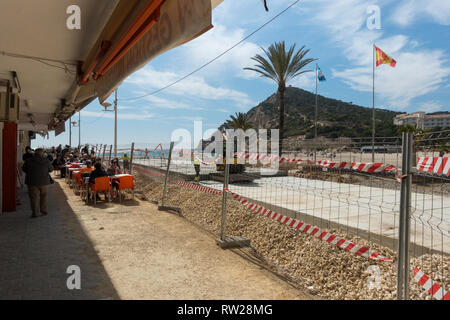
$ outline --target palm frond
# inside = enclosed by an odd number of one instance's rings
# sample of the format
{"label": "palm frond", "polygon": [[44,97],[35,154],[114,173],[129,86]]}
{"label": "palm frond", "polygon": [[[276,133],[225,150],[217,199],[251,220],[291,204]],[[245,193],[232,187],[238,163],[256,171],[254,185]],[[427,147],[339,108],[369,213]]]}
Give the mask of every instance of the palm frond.
{"label": "palm frond", "polygon": [[263,51],[266,57],[264,57],[258,54],[251,58],[256,63],[253,68],[243,68],[246,70],[250,70],[259,73],[261,76],[269,78],[277,82],[279,86],[285,86],[287,82],[300,75],[307,72],[311,72],[313,70],[303,70],[307,65],[316,60],[312,58],[305,58],[309,51],[311,51],[303,46],[296,51],[296,46],[294,43],[287,51],[285,41],[276,42],[268,47],[267,49],[261,48]]}

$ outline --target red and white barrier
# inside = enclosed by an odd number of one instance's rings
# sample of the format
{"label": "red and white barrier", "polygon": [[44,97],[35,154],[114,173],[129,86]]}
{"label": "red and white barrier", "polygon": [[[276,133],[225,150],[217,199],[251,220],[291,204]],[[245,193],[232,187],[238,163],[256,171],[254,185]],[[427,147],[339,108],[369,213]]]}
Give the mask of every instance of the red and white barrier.
{"label": "red and white barrier", "polygon": [[369,163],[347,162],[332,162],[326,160],[322,161],[318,161],[317,164],[323,167],[331,168],[350,169],[361,172],[375,173],[384,172],[397,172],[398,170],[396,166],[380,163]]}
{"label": "red and white barrier", "polygon": [[420,171],[429,173],[438,174],[450,175],[450,161],[449,157],[419,157],[417,160],[417,170]]}
{"label": "red and white barrier", "polygon": [[221,158],[222,160],[222,156],[220,154],[213,162],[207,163],[209,162],[206,162],[198,157],[198,156],[193,153],[196,159],[202,164],[206,166],[210,166],[215,165]]}
{"label": "red and white barrier", "polygon": [[218,194],[222,194],[222,191],[212,188],[200,185],[188,183],[183,181],[175,181],[171,183],[173,183],[178,185],[182,187],[188,188],[193,190],[197,190],[205,193]]}
{"label": "red and white barrier", "polygon": [[446,292],[446,290],[437,283],[434,281],[427,275],[423,272],[417,268],[415,268],[414,271],[414,279],[423,289],[428,291],[435,299],[440,300],[450,300],[450,293]]}
{"label": "red and white barrier", "polygon": [[[251,211],[269,218],[315,237],[349,252],[366,258],[372,260],[388,262],[392,264],[395,260],[382,256],[379,252],[372,250],[365,246],[362,246],[344,238],[298,220],[278,213],[251,202],[239,195],[227,189],[226,191],[230,193],[233,197],[237,201],[246,208]],[[450,295],[446,290],[418,268],[414,268],[414,280],[425,290],[438,300],[450,300]],[[170,182],[189,189],[212,194],[222,194],[223,192],[219,190],[201,185],[188,183],[183,181],[168,181]],[[371,166],[367,168],[368,172],[381,172],[375,170],[394,170],[388,166],[384,167],[380,166],[376,167]],[[136,167],[137,171],[160,177],[164,177],[166,175]],[[365,167],[357,167],[364,171]]]}
{"label": "red and white barrier", "polygon": [[393,262],[393,260],[380,255],[377,251],[371,250],[367,247],[358,245],[353,242],[326,231],[324,231],[319,228],[305,223],[295,219],[265,208],[264,207],[250,202],[241,196],[228,190],[227,190],[237,201],[253,212],[275,220],[282,224],[284,224],[302,232],[309,234],[338,247],[345,250],[372,260],[391,262]]}

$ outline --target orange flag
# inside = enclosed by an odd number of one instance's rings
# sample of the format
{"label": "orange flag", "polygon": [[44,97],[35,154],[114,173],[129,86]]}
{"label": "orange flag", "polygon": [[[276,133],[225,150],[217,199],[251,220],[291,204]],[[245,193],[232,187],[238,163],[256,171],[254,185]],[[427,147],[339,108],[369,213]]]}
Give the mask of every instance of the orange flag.
{"label": "orange flag", "polygon": [[391,67],[395,67],[396,65],[396,60],[395,60],[384,52],[379,48],[376,46],[375,45],[376,53],[376,65],[377,67],[381,65],[382,64],[387,64],[391,66]]}

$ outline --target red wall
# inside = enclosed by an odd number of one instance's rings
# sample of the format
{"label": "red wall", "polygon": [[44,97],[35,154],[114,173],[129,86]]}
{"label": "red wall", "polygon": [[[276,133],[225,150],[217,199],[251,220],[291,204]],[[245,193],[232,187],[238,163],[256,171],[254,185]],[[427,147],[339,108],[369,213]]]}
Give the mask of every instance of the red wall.
{"label": "red wall", "polygon": [[13,122],[4,122],[2,149],[3,147],[2,171],[2,178],[3,192],[2,196],[3,204],[2,208],[3,212],[16,211],[17,179],[17,124]]}

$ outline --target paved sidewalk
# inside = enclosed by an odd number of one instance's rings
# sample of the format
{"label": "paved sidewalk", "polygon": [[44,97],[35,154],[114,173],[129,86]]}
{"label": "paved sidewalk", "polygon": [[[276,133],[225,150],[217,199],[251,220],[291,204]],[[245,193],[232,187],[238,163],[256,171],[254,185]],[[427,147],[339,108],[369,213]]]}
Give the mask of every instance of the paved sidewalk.
{"label": "paved sidewalk", "polygon": [[[156,205],[137,199],[111,203],[99,202],[96,207],[86,204],[60,179],[56,178],[56,183],[49,189],[49,216],[30,219],[29,203],[25,193],[21,194],[22,204],[17,212],[0,215],[0,299],[195,299],[310,299],[314,297],[295,288],[279,277],[265,269],[242,251],[222,250],[215,243],[212,237],[183,218],[170,213],[158,211]],[[65,284],[69,275],[65,272],[69,265],[78,265],[81,269],[81,290],[68,290]]]}
{"label": "paved sidewalk", "polygon": [[[18,193],[22,204],[17,206],[17,212],[3,213],[0,217],[0,299],[106,299],[117,298],[117,294],[96,253],[90,241],[83,231],[67,201],[65,194],[57,183],[49,187],[49,216],[30,219],[31,212],[26,188]],[[71,275],[66,273],[67,267],[74,264],[81,268],[81,290],[69,290],[66,284],[67,278]]]}

